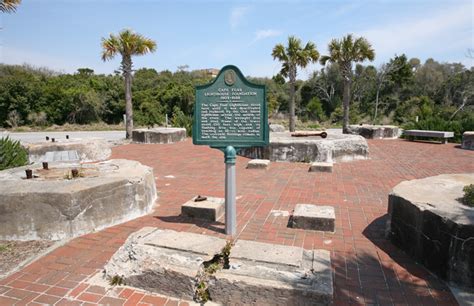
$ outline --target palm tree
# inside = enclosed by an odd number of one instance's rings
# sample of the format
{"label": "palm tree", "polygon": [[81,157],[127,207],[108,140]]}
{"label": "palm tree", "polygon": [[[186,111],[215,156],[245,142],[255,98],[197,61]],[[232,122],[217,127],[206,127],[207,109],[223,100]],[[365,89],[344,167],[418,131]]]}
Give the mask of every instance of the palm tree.
{"label": "palm tree", "polygon": [[17,7],[18,7],[21,2],[21,0],[0,0],[0,12],[5,13],[10,13],[15,12]]}
{"label": "palm tree", "polygon": [[125,86],[125,95],[126,105],[125,109],[126,115],[126,137],[127,139],[131,138],[133,127],[132,92],[131,94],[132,72],[132,56],[137,55],[143,55],[156,50],[156,42],[139,34],[135,33],[130,29],[123,30],[117,35],[110,34],[109,38],[102,38],[102,60],[105,61],[112,59],[118,54],[122,55],[121,68],[123,73]]}
{"label": "palm tree", "polygon": [[288,36],[288,44],[285,48],[282,44],[277,44],[273,49],[272,53],[273,59],[277,59],[282,63],[282,67],[280,73],[282,76],[289,79],[290,91],[289,112],[290,110],[290,132],[295,131],[295,93],[297,70],[298,67],[304,68],[311,62],[316,62],[319,57],[319,53],[316,48],[316,45],[312,42],[308,42],[303,49],[301,40],[293,36]]}
{"label": "palm tree", "polygon": [[351,33],[339,40],[334,38],[328,45],[329,55],[325,55],[321,57],[320,62],[323,66],[328,62],[337,63],[340,67],[344,85],[343,98],[343,106],[344,110],[343,119],[343,133],[348,133],[349,117],[349,108],[351,92],[352,74],[352,66],[353,62],[362,62],[368,59],[371,61],[375,58],[375,52],[370,43],[366,39],[362,37],[354,39]]}

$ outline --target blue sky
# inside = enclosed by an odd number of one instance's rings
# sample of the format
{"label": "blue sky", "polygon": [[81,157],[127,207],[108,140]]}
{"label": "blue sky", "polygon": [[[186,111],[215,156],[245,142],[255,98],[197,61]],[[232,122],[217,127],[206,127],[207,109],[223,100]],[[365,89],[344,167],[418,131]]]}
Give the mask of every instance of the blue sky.
{"label": "blue sky", "polygon": [[[348,33],[365,36],[373,45],[377,54],[374,64],[378,66],[397,54],[405,53],[409,57],[417,57],[424,60],[430,57],[443,62],[460,62],[469,67],[474,65],[473,60],[467,57],[468,49],[474,49],[474,1],[449,0],[351,1],[305,1],[277,0],[245,1],[189,0],[185,1],[116,0],[24,0],[15,14],[0,14],[1,22],[0,38],[1,42],[1,63],[18,64],[26,63],[66,72],[74,72],[77,68],[88,67],[99,73],[111,73],[120,65],[120,58],[105,63],[100,60],[100,39],[124,28],[130,28],[157,41],[157,53],[134,58],[135,68],[145,67],[175,71],[178,66],[188,64],[191,70],[205,68],[220,68],[227,64],[237,65],[245,75],[260,76],[271,76],[279,72],[280,64],[271,58],[271,50],[276,43],[285,43],[289,35],[295,35],[305,41],[312,40],[321,54],[327,53],[327,43],[333,38],[338,38]],[[299,78],[306,79],[314,69],[319,69],[319,65],[313,65],[299,72]]]}

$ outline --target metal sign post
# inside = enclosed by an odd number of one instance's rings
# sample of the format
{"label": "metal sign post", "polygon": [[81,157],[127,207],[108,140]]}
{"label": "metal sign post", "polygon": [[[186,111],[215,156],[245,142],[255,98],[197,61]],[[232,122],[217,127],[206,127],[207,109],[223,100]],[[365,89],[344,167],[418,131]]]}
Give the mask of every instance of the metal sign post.
{"label": "metal sign post", "polygon": [[221,150],[224,154],[226,167],[225,182],[225,206],[226,234],[232,236],[236,235],[236,191],[235,164],[237,151],[242,148],[256,146],[266,146],[269,142],[269,133],[265,86],[251,83],[243,75],[237,67],[229,65],[222,68],[217,77],[209,84],[196,87],[196,98],[194,108],[193,135],[193,145],[209,145],[213,148]]}
{"label": "metal sign post", "polygon": [[235,172],[236,150],[231,146],[227,146],[224,153],[225,157],[226,170],[225,173],[225,231],[227,235],[235,236],[236,232],[236,185]]}

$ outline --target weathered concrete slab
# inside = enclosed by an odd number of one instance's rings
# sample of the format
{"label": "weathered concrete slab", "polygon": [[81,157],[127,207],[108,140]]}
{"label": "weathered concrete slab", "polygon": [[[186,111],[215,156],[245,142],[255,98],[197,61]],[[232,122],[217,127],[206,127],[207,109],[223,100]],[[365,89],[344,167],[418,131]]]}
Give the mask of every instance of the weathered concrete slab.
{"label": "weathered concrete slab", "polygon": [[239,155],[254,159],[267,159],[271,161],[302,162],[343,162],[368,158],[369,152],[367,142],[364,137],[357,135],[339,134],[329,131],[327,138],[322,138],[318,136],[300,137],[292,137],[290,132],[277,133],[277,132],[270,133],[270,144],[265,147],[258,147],[244,148],[238,152]]}
{"label": "weathered concrete slab", "polygon": [[463,133],[462,138],[462,146],[461,146],[463,149],[474,150],[474,131],[467,131]]}
{"label": "weathered concrete slab", "polygon": [[126,285],[180,298],[192,299],[195,291],[195,279],[203,262],[211,259],[223,249],[227,242],[223,239],[203,235],[146,227],[128,237],[125,243],[112,257],[105,267],[105,277],[109,279],[119,275]]}
{"label": "weathered concrete slab", "polygon": [[464,205],[460,202],[463,195],[462,189],[465,185],[474,184],[474,174],[468,174],[448,174],[402,182],[393,189],[389,196],[387,235],[392,242],[425,266],[430,270],[446,280],[462,287],[474,288],[474,208]]}
{"label": "weathered concrete slab", "polygon": [[[44,141],[36,143],[26,144],[25,146],[28,152],[30,162],[37,162],[50,161],[54,160],[54,156],[56,156],[49,152],[57,152],[59,153],[54,153],[61,162],[68,158],[71,151],[76,151],[81,161],[86,162],[102,161],[108,159],[111,154],[110,144],[104,139],[100,138],[83,138],[85,139],[76,138],[74,139],[58,139],[54,142],[48,141]],[[69,152],[67,153],[61,153],[63,152]]]}
{"label": "weathered concrete slab", "polygon": [[[33,170],[34,179],[25,180],[25,167],[0,171],[0,240],[23,240],[46,239],[56,240],[74,237],[127,221],[146,214],[151,211],[157,197],[155,182],[152,168],[143,165],[136,161],[120,160],[109,161],[92,164],[60,165],[55,163],[49,165],[50,170],[42,170],[39,165],[27,166]],[[72,179],[66,179],[72,168],[79,169],[80,177]]]}
{"label": "weathered concrete slab", "polygon": [[161,128],[141,129],[136,129],[132,131],[132,141],[139,143],[151,143],[168,144],[177,142],[182,141],[186,139],[186,128],[173,128],[159,127]]}
{"label": "weathered concrete slab", "polygon": [[201,219],[211,221],[213,222],[216,221],[224,215],[225,211],[224,202],[225,204],[225,198],[207,197],[207,200],[203,201],[196,202],[194,198],[188,201],[182,205],[181,210],[181,214],[188,217]]}
{"label": "weathered concrete slab", "polygon": [[254,241],[238,240],[231,250],[230,261],[237,261],[258,262],[271,264],[284,265],[296,267],[301,267],[303,263],[303,249],[298,247],[280,245],[256,242]]}
{"label": "weathered concrete slab", "polygon": [[270,128],[270,132],[285,132],[285,127],[283,125],[277,124],[271,124],[269,126]]}
{"label": "weathered concrete slab", "polygon": [[309,172],[327,172],[332,173],[333,171],[333,163],[331,162],[314,162],[310,165]]}
{"label": "weathered concrete slab", "polygon": [[367,139],[393,139],[398,138],[399,132],[399,127],[391,125],[368,125],[365,124],[361,125],[349,125],[348,133],[362,136]]}
{"label": "weathered concrete slab", "polygon": [[324,231],[335,232],[335,214],[334,207],[330,206],[320,206],[309,204],[297,204],[295,208],[294,212],[291,218],[290,223],[291,227],[296,228]]}
{"label": "weathered concrete slab", "polygon": [[227,305],[328,305],[332,304],[333,288],[330,255],[328,251],[322,250],[310,251],[295,247],[288,247],[256,242],[239,240],[231,250],[230,269],[220,270],[211,277],[209,291],[213,301]]}
{"label": "weathered concrete slab", "polygon": [[270,162],[269,160],[259,159],[254,159],[249,161],[246,168],[249,169],[268,169]]}

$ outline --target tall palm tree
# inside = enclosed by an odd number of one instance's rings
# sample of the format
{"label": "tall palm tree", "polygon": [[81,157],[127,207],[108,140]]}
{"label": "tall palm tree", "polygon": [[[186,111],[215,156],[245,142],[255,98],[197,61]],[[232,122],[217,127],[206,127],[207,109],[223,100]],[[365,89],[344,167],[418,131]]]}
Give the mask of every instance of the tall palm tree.
{"label": "tall palm tree", "polygon": [[280,73],[282,76],[289,79],[290,91],[290,97],[289,106],[290,116],[289,120],[291,132],[295,131],[295,92],[297,71],[298,67],[304,68],[311,62],[316,62],[319,57],[319,53],[316,48],[316,45],[312,42],[308,42],[303,49],[301,40],[293,36],[288,36],[288,44],[286,47],[281,44],[277,44],[273,49],[272,53],[273,59],[277,59],[282,63],[282,67]]}
{"label": "tall palm tree", "polygon": [[328,61],[330,62],[337,63],[340,67],[343,78],[344,89],[343,94],[343,106],[344,110],[343,121],[343,133],[348,133],[349,117],[349,107],[351,95],[352,75],[353,75],[352,66],[354,62],[362,62],[368,59],[371,61],[375,58],[375,52],[370,43],[366,39],[362,37],[354,39],[352,34],[349,34],[339,40],[334,38],[328,45],[329,55],[325,55],[321,57],[320,62],[324,66]]}
{"label": "tall palm tree", "polygon": [[126,115],[126,137],[127,139],[131,138],[133,127],[133,120],[132,97],[131,89],[132,79],[132,56],[139,55],[143,55],[156,50],[156,42],[139,34],[135,33],[130,29],[123,30],[117,35],[110,34],[109,38],[102,38],[102,60],[105,61],[112,59],[118,54],[122,55],[121,68],[123,73],[125,86],[125,95],[126,105],[125,109]]}
{"label": "tall palm tree", "polygon": [[5,13],[10,13],[15,12],[17,7],[18,7],[21,2],[21,0],[0,0],[0,12]]}

